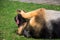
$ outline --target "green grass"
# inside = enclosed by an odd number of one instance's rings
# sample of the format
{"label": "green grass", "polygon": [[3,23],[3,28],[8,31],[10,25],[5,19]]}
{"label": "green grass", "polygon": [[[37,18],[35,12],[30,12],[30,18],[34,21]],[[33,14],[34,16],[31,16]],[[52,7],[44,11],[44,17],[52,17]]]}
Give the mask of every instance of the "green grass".
{"label": "green grass", "polygon": [[[28,11],[32,11],[32,10],[38,9],[38,8],[46,8],[46,9],[60,10],[60,6],[55,6],[55,5],[48,5],[48,4],[33,4],[33,3],[22,3],[22,2],[15,1],[14,3],[13,1],[2,1],[2,0],[0,1],[0,40],[40,40],[40,39],[27,38],[22,36],[20,36],[15,33],[15,30],[17,30],[18,27],[17,27],[17,25],[15,24],[14,17],[16,15],[16,11],[17,9],[21,9],[24,10],[28,12]],[[41,40],[42,40],[42,39]]]}

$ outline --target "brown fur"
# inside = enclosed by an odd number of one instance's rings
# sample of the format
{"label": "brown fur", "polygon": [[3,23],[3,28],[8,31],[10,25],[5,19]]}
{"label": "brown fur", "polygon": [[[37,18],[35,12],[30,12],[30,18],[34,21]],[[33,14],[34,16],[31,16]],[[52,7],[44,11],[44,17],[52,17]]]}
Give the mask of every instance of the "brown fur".
{"label": "brown fur", "polygon": [[43,8],[41,8],[30,12],[24,13],[22,10],[20,14],[22,15],[22,17],[29,19],[30,19],[29,23],[35,31],[35,33],[34,31],[35,36],[39,36],[39,33],[43,27],[43,25],[45,21],[44,16],[45,18],[45,9]]}
{"label": "brown fur", "polygon": [[25,23],[21,25],[18,29],[17,33],[20,35],[24,34],[23,33],[23,31],[27,23]]}

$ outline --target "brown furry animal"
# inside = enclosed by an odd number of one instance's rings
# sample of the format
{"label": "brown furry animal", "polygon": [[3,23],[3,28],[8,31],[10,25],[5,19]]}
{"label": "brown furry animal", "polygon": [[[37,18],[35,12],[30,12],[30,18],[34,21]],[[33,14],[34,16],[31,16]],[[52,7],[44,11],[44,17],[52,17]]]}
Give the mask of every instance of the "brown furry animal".
{"label": "brown furry animal", "polygon": [[[30,29],[31,32],[30,33],[32,34],[33,31],[33,34],[34,37],[40,37],[40,32],[45,25],[45,9],[43,8],[41,8],[30,12],[24,13],[22,9],[21,12],[18,13],[21,14],[23,18],[25,18],[30,19],[29,24],[31,28],[32,29],[28,28]],[[33,30],[32,32],[31,30]]]}
{"label": "brown furry animal", "polygon": [[[21,12],[18,13],[21,14],[23,18],[25,18],[30,19],[29,24],[30,28],[28,28],[30,32],[31,35],[36,38],[36,37],[39,38],[37,37],[42,38],[40,37],[45,38],[60,38],[60,28],[59,30],[60,26],[60,11],[51,10],[47,10],[43,8],[42,8],[35,10],[25,13],[24,13],[22,9]],[[41,34],[41,32],[42,32],[42,33]]]}

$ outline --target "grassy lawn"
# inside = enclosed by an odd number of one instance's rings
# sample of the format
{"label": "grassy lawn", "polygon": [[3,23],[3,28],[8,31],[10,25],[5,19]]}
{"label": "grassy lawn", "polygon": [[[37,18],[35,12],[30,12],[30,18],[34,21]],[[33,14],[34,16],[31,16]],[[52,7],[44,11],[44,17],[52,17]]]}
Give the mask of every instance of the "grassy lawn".
{"label": "grassy lawn", "polygon": [[[14,17],[16,15],[16,11],[17,9],[21,9],[24,10],[28,12],[28,11],[31,11],[37,9],[37,8],[42,8],[42,7],[47,9],[60,10],[60,6],[55,6],[55,5],[47,5],[47,4],[33,4],[33,3],[22,3],[22,2],[15,1],[14,3],[13,1],[3,1],[2,0],[0,1],[0,40],[40,40],[40,39],[26,38],[26,37],[20,36],[15,33],[15,30],[17,30],[18,27],[17,27],[17,25],[15,24],[15,22],[14,22]],[[42,39],[41,40],[42,40]]]}

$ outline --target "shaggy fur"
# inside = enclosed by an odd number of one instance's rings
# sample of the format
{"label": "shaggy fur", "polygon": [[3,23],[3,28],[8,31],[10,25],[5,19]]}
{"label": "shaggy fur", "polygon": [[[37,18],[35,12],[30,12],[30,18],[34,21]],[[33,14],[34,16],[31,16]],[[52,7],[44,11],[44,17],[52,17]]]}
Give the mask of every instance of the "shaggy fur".
{"label": "shaggy fur", "polygon": [[[45,9],[41,8],[41,9],[34,10],[35,11],[27,12],[27,13],[24,13],[22,9],[21,12],[19,14],[21,14],[23,18],[24,17],[24,18],[30,19],[29,24],[30,27],[29,27],[29,32],[32,37],[37,38],[41,37],[40,34],[42,35],[42,32],[41,31],[43,31],[44,30],[47,31],[47,30],[45,30],[46,27],[45,27],[46,25],[45,25],[45,18],[44,17],[45,16],[45,12],[44,11]],[[42,29],[43,29],[43,30]],[[41,32],[41,33],[40,32]],[[46,33],[46,32],[45,32]],[[48,33],[47,33],[48,34]],[[45,34],[44,35],[45,35]]]}
{"label": "shaggy fur", "polygon": [[18,13],[21,14],[23,18],[30,19],[28,27],[29,26],[28,30],[29,28],[29,33],[32,37],[37,38],[60,38],[60,28],[59,30],[60,26],[60,20],[59,22],[60,16],[60,12],[58,11],[51,10],[47,10],[43,8],[42,8],[35,10],[25,13],[24,13],[22,9],[21,12]]}

